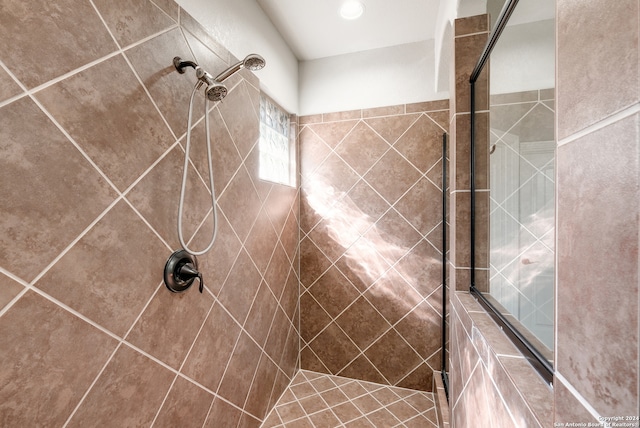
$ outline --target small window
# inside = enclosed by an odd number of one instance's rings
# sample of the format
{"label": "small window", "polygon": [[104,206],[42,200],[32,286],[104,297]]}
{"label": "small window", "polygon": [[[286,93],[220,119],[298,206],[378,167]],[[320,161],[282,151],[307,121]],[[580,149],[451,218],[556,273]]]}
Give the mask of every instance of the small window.
{"label": "small window", "polygon": [[291,136],[290,125],[290,116],[265,95],[261,93],[260,104],[260,138],[259,142],[260,162],[259,173],[260,179],[290,186],[295,187],[295,151],[292,142],[295,136]]}

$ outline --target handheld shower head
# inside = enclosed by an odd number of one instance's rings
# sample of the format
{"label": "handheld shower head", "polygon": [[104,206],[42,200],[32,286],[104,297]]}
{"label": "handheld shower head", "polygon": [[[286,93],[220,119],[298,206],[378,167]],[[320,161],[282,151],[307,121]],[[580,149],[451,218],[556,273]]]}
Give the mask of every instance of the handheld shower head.
{"label": "handheld shower head", "polygon": [[245,68],[251,71],[256,71],[262,69],[266,64],[264,58],[257,54],[250,54],[241,61],[233,65],[218,75],[214,80],[218,82],[223,82],[241,69]]}
{"label": "handheld shower head", "polygon": [[209,100],[214,102],[219,101],[226,97],[227,93],[227,89],[225,85],[216,80],[207,72],[198,66],[196,69],[196,77],[203,83],[207,85],[205,92],[206,95]]}

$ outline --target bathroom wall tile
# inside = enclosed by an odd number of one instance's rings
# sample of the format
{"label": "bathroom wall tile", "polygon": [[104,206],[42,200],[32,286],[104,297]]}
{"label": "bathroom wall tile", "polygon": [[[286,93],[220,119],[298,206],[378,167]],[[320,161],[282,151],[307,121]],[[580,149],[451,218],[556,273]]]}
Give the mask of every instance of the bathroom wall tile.
{"label": "bathroom wall tile", "polygon": [[301,332],[301,336],[305,341],[309,342],[332,321],[332,319],[309,292],[302,294],[300,298],[300,304],[304,309],[304,315],[301,319],[300,324]]}
{"label": "bathroom wall tile", "polygon": [[214,400],[214,396],[198,386],[179,376],[177,376],[155,420],[153,426],[169,428],[179,426],[187,421],[200,426],[204,423],[208,412]]}
{"label": "bathroom wall tile", "polygon": [[314,133],[320,137],[326,145],[333,149],[346,137],[359,122],[358,120],[348,120],[336,122],[328,121],[325,118],[325,123],[316,124],[312,128]]}
{"label": "bathroom wall tile", "polygon": [[[127,194],[127,198],[156,231],[172,248],[176,249],[180,247],[178,239],[177,228],[178,206],[183,169],[184,155],[180,147],[176,146]],[[211,196],[193,168],[189,168],[187,179],[183,216],[183,231],[185,240],[189,241],[211,207]]]}
{"label": "bathroom wall tile", "polygon": [[4,69],[0,67],[0,102],[17,95],[21,93],[22,90]]}
{"label": "bathroom wall tile", "polygon": [[357,221],[352,222],[351,226],[356,229],[358,233],[365,233],[367,229],[371,227],[383,214],[389,210],[390,206],[365,180],[359,180],[350,190],[340,206],[349,211]]}
{"label": "bathroom wall tile", "polygon": [[264,346],[267,339],[272,322],[276,312],[278,303],[265,282],[262,282],[248,315],[244,327],[251,336],[260,346]]}
{"label": "bathroom wall tile", "polygon": [[375,283],[364,293],[364,297],[392,324],[396,323],[415,307],[423,298],[394,271],[392,269],[388,274],[382,277]]}
{"label": "bathroom wall tile", "polygon": [[0,310],[18,295],[24,288],[21,284],[17,282],[5,275],[0,273]]}
{"label": "bathroom wall tile", "polygon": [[369,117],[386,116],[400,115],[405,113],[405,105],[396,105],[394,106],[389,106],[376,108],[362,109],[362,117],[365,118]]}
{"label": "bathroom wall tile", "polygon": [[18,0],[5,3],[0,21],[0,58],[26,87],[32,88],[108,54],[117,48],[92,5],[87,2],[81,3],[71,0],[57,0],[51,2],[40,4],[35,8],[29,8],[29,19],[24,19],[26,12],[24,4]]}
{"label": "bathroom wall tile", "polygon": [[489,32],[489,19],[488,15],[476,15],[478,16],[464,17],[466,18],[457,19],[455,23],[455,36],[460,36],[482,32]]}
{"label": "bathroom wall tile", "polygon": [[335,323],[331,323],[327,328],[310,343],[310,347],[332,373],[337,373],[351,362],[358,354],[358,349],[349,338]]}
{"label": "bathroom wall tile", "polygon": [[177,22],[179,13],[179,7],[177,3],[173,0],[152,0],[152,4],[153,3],[162,10],[173,19]]}
{"label": "bathroom wall tile", "polygon": [[[560,140],[598,121],[639,101],[640,95],[638,39],[639,11],[640,6],[636,0],[623,0],[612,5],[604,0],[590,2],[586,8],[580,2],[572,1],[559,2],[557,10],[558,31],[557,38],[557,88],[558,124],[558,139]],[[595,19],[599,25],[590,25]]]}
{"label": "bathroom wall tile", "polygon": [[198,284],[197,280],[188,291],[179,294],[171,293],[164,285],[159,289],[131,331],[126,338],[128,342],[159,359],[174,368],[179,369],[186,355],[209,311],[213,303],[212,297],[207,293],[198,294],[197,289]]}
{"label": "bathroom wall tile", "polygon": [[339,155],[345,162],[359,174],[362,175],[379,159],[381,155],[389,149],[389,145],[369,127],[362,122],[359,122],[335,149],[335,153]]}
{"label": "bathroom wall tile", "polygon": [[[397,383],[398,387],[406,388],[412,390],[431,391],[433,382],[433,368],[429,364],[423,363]],[[437,365],[438,368],[441,365]]]}
{"label": "bathroom wall tile", "polygon": [[264,274],[264,279],[271,290],[276,299],[280,300],[282,296],[291,264],[282,246],[276,242],[274,250],[265,273]]}
{"label": "bathroom wall tile", "polygon": [[441,110],[448,110],[450,102],[448,98],[443,100],[439,100],[429,101],[409,104],[405,105],[406,113],[421,112],[431,112]]}
{"label": "bathroom wall tile", "polygon": [[[173,143],[174,139],[126,62],[121,56],[116,56],[60,82],[40,92],[36,96],[69,133],[89,156],[104,172],[120,190],[124,190],[164,152]],[[106,100],[101,94],[110,94]]]}
{"label": "bathroom wall tile", "polygon": [[271,332],[264,347],[264,351],[278,364],[280,364],[282,357],[285,352],[285,345],[287,341],[287,337],[290,330],[291,323],[287,316],[282,309],[278,308],[274,317],[271,328]]}
{"label": "bathroom wall tile", "polygon": [[[0,239],[0,265],[26,281],[30,281],[47,265],[115,199],[115,193],[73,146],[55,127],[30,99],[23,98],[0,109],[0,138],[3,155],[0,161],[0,196],[4,214],[3,221],[5,232]],[[34,185],[40,183],[49,183],[50,187]],[[29,122],[28,128],[22,125]]]}
{"label": "bathroom wall tile", "polygon": [[254,265],[246,251],[242,250],[233,266],[218,297],[220,301],[235,318],[241,326],[243,325],[251,307],[253,301],[261,282],[261,277],[259,272]]}
{"label": "bathroom wall tile", "polygon": [[323,161],[330,152],[331,150],[323,140],[313,131],[309,127],[305,127],[300,133],[299,138],[301,142],[300,149],[300,173],[309,177]]}
{"label": "bathroom wall tile", "polygon": [[261,209],[245,243],[245,248],[261,274],[264,274],[272,254],[275,248],[278,244],[277,236],[269,219],[264,209]]}
{"label": "bathroom wall tile", "polygon": [[[121,201],[114,207],[49,270],[35,285],[39,288],[96,322],[120,336],[124,335],[134,322],[161,282],[159,275],[162,270],[169,252],[125,202]],[[105,265],[104,260],[111,261]]]}
{"label": "bathroom wall tile", "polygon": [[[480,33],[480,34],[458,37],[454,39],[455,50],[454,57],[455,83],[455,111],[458,113],[470,112],[470,87],[469,78],[486,43],[488,37],[488,33]],[[486,109],[488,98],[488,67],[485,67],[475,83],[476,95],[476,109],[481,110]],[[455,28],[458,24],[459,20],[456,20]]]}
{"label": "bathroom wall tile", "polygon": [[389,144],[392,145],[401,137],[420,116],[419,114],[406,114],[398,113],[401,115],[367,118],[363,122],[367,124]]}
{"label": "bathroom wall tile", "polygon": [[[179,17],[180,15],[180,24],[182,29],[186,30],[204,45],[208,47],[213,52],[222,59],[224,64],[229,64],[231,60],[229,51],[225,48],[215,39],[210,35],[204,27],[200,24],[188,13],[184,9],[180,8]],[[216,74],[212,72],[212,74]]]}
{"label": "bathroom wall tile", "polygon": [[210,411],[206,421],[203,427],[210,428],[215,428],[219,427],[220,421],[224,421],[230,426],[237,426],[243,414],[241,410],[226,402],[220,398],[216,398]]}
{"label": "bathroom wall tile", "polygon": [[[425,178],[421,178],[398,200],[394,207],[408,222],[424,236],[433,230],[442,220],[442,191],[429,180]],[[416,204],[416,201],[428,201],[427,203]]]}
{"label": "bathroom wall tile", "polygon": [[[484,189],[488,188],[488,182],[489,178],[487,169],[489,156],[489,132],[488,121],[489,117],[488,113],[476,113],[476,139],[475,143],[476,157],[476,170],[475,183],[476,189]],[[470,189],[470,151],[458,149],[452,155],[453,168],[456,170],[455,180],[452,184],[456,190],[466,190]],[[455,137],[457,142],[465,142],[470,140],[470,115],[459,115],[456,120],[456,135]],[[447,178],[452,181],[451,175]]]}
{"label": "bathroom wall tile", "polygon": [[[53,303],[32,292],[28,292],[0,318],[0,336],[2,340],[0,354],[4,363],[0,373],[0,423],[5,426],[63,425],[116,346],[116,341]],[[54,374],[50,368],[57,367]]]}
{"label": "bathroom wall tile", "polygon": [[[228,51],[219,45],[212,38],[207,35],[202,37],[200,32],[195,32],[184,31],[185,27],[182,27],[182,32],[191,50],[195,56],[196,63],[212,75],[216,76],[221,72],[226,69],[232,60]],[[225,84],[229,90],[237,85],[241,80],[241,74],[237,74],[225,80]],[[205,31],[199,24],[195,24],[200,27],[200,31]],[[193,76],[191,81],[195,83]],[[202,107],[203,102],[199,103]],[[182,17],[185,14],[183,10]]]}
{"label": "bathroom wall tile", "polygon": [[248,379],[253,379],[258,365],[261,353],[260,349],[251,339],[244,331],[240,336],[229,362],[223,379],[217,393],[239,407],[243,407],[251,386],[251,381]]}
{"label": "bathroom wall tile", "polygon": [[421,358],[393,328],[386,333],[370,347],[364,353],[368,358],[388,381],[392,386],[402,379],[420,363]]}
{"label": "bathroom wall tile", "polygon": [[397,262],[394,268],[410,285],[424,297],[431,295],[442,283],[442,257],[438,250],[432,244],[425,240],[421,240],[415,247]]}
{"label": "bathroom wall tile", "polygon": [[390,150],[371,168],[364,178],[375,190],[383,196],[388,203],[393,204],[417,181],[420,176],[420,172],[401,156],[396,151]]}
{"label": "bathroom wall tile", "polygon": [[240,327],[226,312],[220,304],[215,304],[191,350],[181,372],[211,390],[216,391],[222,378],[225,369],[240,334]]}
{"label": "bathroom wall tile", "polygon": [[218,105],[221,115],[227,126],[230,134],[242,158],[245,158],[259,138],[259,126],[258,113],[253,106],[251,94],[247,89],[246,84],[242,83],[240,85],[230,90],[223,103]]}
{"label": "bathroom wall tile", "polygon": [[113,1],[101,0],[96,0],[94,3],[112,33],[122,48],[139,40],[166,29],[177,23],[153,3],[149,1],[141,1],[133,3],[125,0],[117,0]]}
{"label": "bathroom wall tile", "polygon": [[313,286],[309,288],[309,292],[332,317],[336,316],[345,309],[345,307],[355,300],[358,296],[358,292],[355,288],[342,274],[337,268],[331,267],[323,274]]}
{"label": "bathroom wall tile", "polygon": [[232,181],[225,191],[219,196],[218,201],[219,206],[229,221],[235,232],[242,242],[246,239],[259,212],[261,204],[260,200],[252,183],[250,176],[245,168],[240,168]]}
{"label": "bathroom wall tile", "polygon": [[132,349],[123,345],[118,350],[87,395],[71,419],[68,426],[75,427],[82,427],[92,424],[104,425],[113,424],[123,426],[145,425],[150,424],[170,387],[174,374],[165,368]]}
{"label": "bathroom wall tile", "polygon": [[444,132],[449,132],[450,124],[451,119],[449,110],[443,110],[441,111],[428,111],[425,115],[435,122]]}
{"label": "bathroom wall tile", "polygon": [[360,297],[337,318],[336,322],[358,347],[362,350],[366,349],[375,340],[392,327],[364,297]]}
{"label": "bathroom wall tile", "polygon": [[431,306],[422,301],[414,310],[409,313],[398,323],[394,327],[397,332],[405,339],[422,358],[426,359],[441,348],[441,335],[436,333],[441,331],[442,319],[442,315],[434,310]]}
{"label": "bathroom wall tile", "polygon": [[442,140],[443,130],[432,120],[426,116],[421,115],[417,121],[410,127],[406,131],[395,143],[393,147],[407,159],[419,170],[423,173],[425,173],[434,166],[442,157],[442,146],[434,143]]}
{"label": "bathroom wall tile", "polygon": [[594,418],[584,406],[570,391],[561,380],[554,379],[555,401],[553,420],[558,423],[562,423],[566,424],[570,422],[579,423],[594,424],[599,422]]}
{"label": "bathroom wall tile", "polygon": [[[637,413],[638,387],[638,262],[638,227],[640,160],[638,149],[640,115],[636,114],[560,147],[558,151],[558,194],[557,213],[558,223],[557,252],[558,256],[557,331],[556,368],[601,415],[620,415]],[[603,287],[602,284],[615,284],[615,287]]]}
{"label": "bathroom wall tile", "polygon": [[[316,170],[314,174],[310,178],[313,185],[312,189],[321,190],[326,189],[327,193],[339,194],[342,192],[346,192],[358,181],[359,177],[356,171],[335,154],[331,153],[325,160]],[[326,201],[321,200],[321,203]]]}
{"label": "bathroom wall tile", "polygon": [[245,409],[248,412],[263,419],[269,409],[270,396],[274,386],[276,376],[279,372],[275,364],[268,358],[266,354],[262,354],[257,368],[255,377],[247,398]]}
{"label": "bathroom wall tile", "polygon": [[[218,227],[216,239],[212,248],[209,252],[202,256],[198,257],[199,268],[203,274],[205,285],[213,294],[217,296],[222,288],[225,280],[240,252],[241,244],[228,222],[225,216],[220,212],[218,212]],[[205,248],[210,242],[212,230],[200,231],[190,246],[199,249]]]}
{"label": "bathroom wall tile", "polygon": [[[178,73],[171,60],[177,55],[186,61],[194,61],[180,29],[176,28],[132,48],[125,52],[126,57],[130,60],[134,69],[139,76],[176,136],[180,136],[186,132],[189,102],[189,98],[196,81],[195,74],[192,68],[185,68],[185,74]],[[203,105],[202,98],[197,96],[193,108],[193,123],[203,117]],[[212,124],[217,122],[212,118]]]}
{"label": "bathroom wall tile", "polygon": [[336,112],[326,113],[323,114],[323,121],[326,122],[340,121],[354,119],[362,119],[362,110],[353,110],[351,111]]}

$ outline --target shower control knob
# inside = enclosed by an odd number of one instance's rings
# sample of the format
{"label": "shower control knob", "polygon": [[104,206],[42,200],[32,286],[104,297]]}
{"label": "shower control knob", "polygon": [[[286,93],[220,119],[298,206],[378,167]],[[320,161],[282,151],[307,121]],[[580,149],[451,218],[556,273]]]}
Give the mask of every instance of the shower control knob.
{"label": "shower control knob", "polygon": [[202,294],[204,285],[202,279],[202,275],[198,270],[196,257],[188,253],[184,250],[178,250],[172,254],[165,265],[164,276],[164,281],[167,288],[172,292],[176,293],[186,291],[193,283],[197,277],[199,281],[199,290]]}

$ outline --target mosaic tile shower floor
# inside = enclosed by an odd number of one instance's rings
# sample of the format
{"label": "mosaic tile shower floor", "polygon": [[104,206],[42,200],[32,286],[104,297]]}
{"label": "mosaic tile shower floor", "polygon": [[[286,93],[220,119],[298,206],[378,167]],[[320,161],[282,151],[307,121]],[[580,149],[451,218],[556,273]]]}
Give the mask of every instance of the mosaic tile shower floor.
{"label": "mosaic tile shower floor", "polygon": [[384,428],[403,427],[438,428],[434,398],[432,393],[412,390],[301,370],[294,378],[260,428],[330,428],[339,427],[352,428],[369,427]]}

